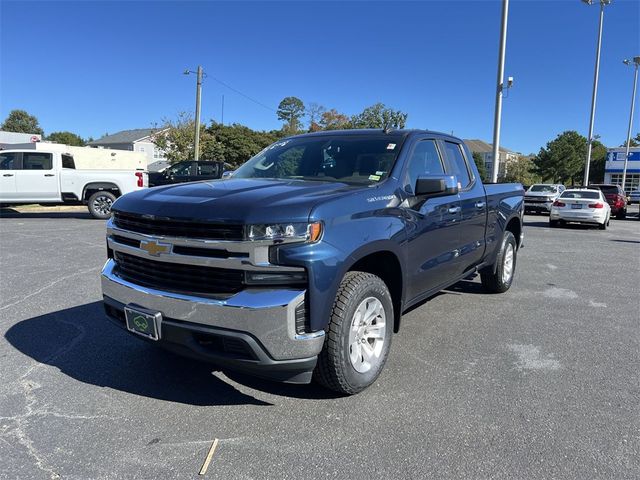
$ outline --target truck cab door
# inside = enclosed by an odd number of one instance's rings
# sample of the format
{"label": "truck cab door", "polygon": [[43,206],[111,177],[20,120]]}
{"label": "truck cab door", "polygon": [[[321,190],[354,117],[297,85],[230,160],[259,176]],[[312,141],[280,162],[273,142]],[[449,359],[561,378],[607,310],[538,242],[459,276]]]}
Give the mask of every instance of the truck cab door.
{"label": "truck cab door", "polygon": [[436,141],[432,138],[423,137],[418,139],[411,148],[404,172],[402,184],[407,197],[400,206],[404,211],[407,234],[407,258],[408,274],[407,297],[409,301],[437,288],[455,276],[460,216],[460,202],[457,194],[428,198],[415,195],[417,176],[445,175],[444,165],[442,155]]}
{"label": "truck cab door", "polygon": [[59,185],[59,168],[54,168],[54,159],[52,153],[34,151],[26,152],[22,152],[22,169],[16,173],[16,189],[18,199],[37,202],[56,201],[61,199]]}
{"label": "truck cab door", "polygon": [[194,180],[205,180],[218,179],[221,175],[219,171],[219,164],[216,162],[202,161],[197,162],[196,170],[197,178]]}
{"label": "truck cab door", "polygon": [[475,169],[471,168],[472,158],[460,143],[448,141],[442,141],[441,143],[446,154],[447,173],[454,175],[459,179],[459,197],[461,212],[459,223],[458,254],[456,261],[456,271],[459,276],[472,268],[483,260],[485,251],[486,228],[488,207],[485,190],[480,178],[476,178]]}
{"label": "truck cab door", "polygon": [[16,175],[21,167],[21,154],[17,152],[0,152],[0,201],[16,200],[17,196],[16,187]]}

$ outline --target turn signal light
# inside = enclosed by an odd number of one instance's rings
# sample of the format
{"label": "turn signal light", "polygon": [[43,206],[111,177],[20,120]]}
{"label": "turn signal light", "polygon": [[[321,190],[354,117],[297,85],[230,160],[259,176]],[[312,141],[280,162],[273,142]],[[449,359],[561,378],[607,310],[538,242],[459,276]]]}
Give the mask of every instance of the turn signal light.
{"label": "turn signal light", "polygon": [[596,208],[594,209],[604,208],[604,207],[603,203],[597,202],[599,203],[589,204],[588,207],[591,208]]}
{"label": "turn signal light", "polygon": [[322,233],[322,225],[320,222],[317,222],[309,224],[308,231],[309,239],[308,241],[312,243],[316,242],[319,240]]}
{"label": "turn signal light", "polygon": [[554,200],[553,206],[558,207],[562,207],[566,206],[566,204],[557,200],[555,202]]}

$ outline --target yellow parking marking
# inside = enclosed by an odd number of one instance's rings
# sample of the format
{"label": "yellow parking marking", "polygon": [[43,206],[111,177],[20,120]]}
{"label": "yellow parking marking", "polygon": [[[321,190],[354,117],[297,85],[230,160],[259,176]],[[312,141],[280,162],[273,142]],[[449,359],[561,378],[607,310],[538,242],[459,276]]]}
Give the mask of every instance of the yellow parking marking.
{"label": "yellow parking marking", "polygon": [[212,443],[209,450],[206,458],[199,472],[199,475],[205,475],[211,461],[216,448],[218,444],[219,441],[216,437]]}

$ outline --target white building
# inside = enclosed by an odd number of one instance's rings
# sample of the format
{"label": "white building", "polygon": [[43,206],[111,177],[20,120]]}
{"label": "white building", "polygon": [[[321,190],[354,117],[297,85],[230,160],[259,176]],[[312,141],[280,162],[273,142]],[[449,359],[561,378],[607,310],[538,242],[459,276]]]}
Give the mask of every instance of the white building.
{"label": "white building", "polygon": [[[620,147],[618,148],[610,148],[608,151],[605,167],[604,183],[615,184],[622,186],[622,181],[626,148]],[[626,179],[624,187],[625,192],[629,193],[634,190],[640,187],[640,147],[631,147],[629,153]]]}
{"label": "white building", "polygon": [[166,161],[165,152],[156,146],[152,141],[152,135],[164,132],[167,129],[135,129],[129,130],[121,131],[111,135],[107,135],[97,140],[88,143],[88,146],[95,148],[103,148],[134,151],[142,153],[147,157],[148,165],[161,161]]}
{"label": "white building", "polygon": [[4,131],[0,131],[0,148],[9,148],[5,146],[12,144],[33,143],[42,141],[42,137],[40,134],[20,133]]}

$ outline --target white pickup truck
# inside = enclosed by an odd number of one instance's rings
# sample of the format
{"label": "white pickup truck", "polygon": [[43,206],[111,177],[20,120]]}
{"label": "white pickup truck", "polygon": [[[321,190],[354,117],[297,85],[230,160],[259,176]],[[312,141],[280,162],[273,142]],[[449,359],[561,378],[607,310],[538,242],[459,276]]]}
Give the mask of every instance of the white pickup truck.
{"label": "white pickup truck", "polygon": [[92,216],[99,219],[109,218],[112,203],[120,196],[149,186],[146,171],[133,169],[123,170],[102,170],[76,169],[73,155],[55,151],[20,149],[0,150],[0,205],[12,205],[34,203],[43,204],[86,204]]}

